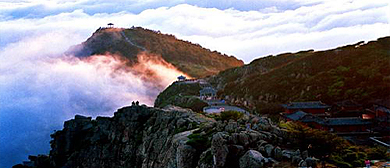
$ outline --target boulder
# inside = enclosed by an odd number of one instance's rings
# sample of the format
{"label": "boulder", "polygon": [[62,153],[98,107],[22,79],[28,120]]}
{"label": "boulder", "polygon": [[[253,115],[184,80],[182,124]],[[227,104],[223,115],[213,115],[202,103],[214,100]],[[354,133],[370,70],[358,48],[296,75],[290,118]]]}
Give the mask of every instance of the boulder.
{"label": "boulder", "polygon": [[239,135],[238,133],[234,133],[230,136],[229,137],[229,143],[234,144],[238,144],[239,142],[238,143]]}
{"label": "boulder", "polygon": [[282,151],[280,147],[276,147],[274,150],[274,156],[273,157],[277,160],[282,160],[283,156]]}
{"label": "boulder", "polygon": [[288,150],[282,150],[282,158],[287,160],[291,160],[292,156],[292,152]]}
{"label": "boulder", "polygon": [[302,160],[301,153],[299,149],[296,150],[296,151],[292,153],[291,158],[292,163],[298,163]]}
{"label": "boulder", "polygon": [[193,161],[194,156],[196,151],[195,149],[188,145],[180,145],[177,150],[176,156],[177,162],[177,167],[184,168],[189,168],[194,167],[192,163]]}
{"label": "boulder", "polygon": [[272,157],[272,152],[274,148],[274,146],[270,144],[268,144],[264,146],[265,152],[268,157]]}
{"label": "boulder", "polygon": [[319,160],[315,158],[311,157],[307,157],[305,160],[305,162],[306,162],[308,167],[316,167],[317,164]]}
{"label": "boulder", "polygon": [[232,153],[238,156],[245,154],[242,152],[245,152],[244,147],[240,145],[229,145],[228,148],[230,153]]}
{"label": "boulder", "polygon": [[293,155],[291,159],[291,161],[294,165],[295,164],[301,163],[299,162],[303,159],[299,156],[295,155]]}
{"label": "boulder", "polygon": [[305,159],[308,157],[308,151],[306,150],[302,152],[302,158]]}
{"label": "boulder", "polygon": [[238,126],[237,122],[229,122],[225,127],[225,131],[231,133],[239,132],[238,131]]}
{"label": "boulder", "polygon": [[241,132],[238,136],[238,140],[240,145],[247,146],[248,146],[250,142],[249,141],[249,135],[244,132]]}
{"label": "boulder", "polygon": [[307,163],[303,160],[301,160],[298,165],[300,167],[307,167]]}
{"label": "boulder", "polygon": [[268,142],[263,140],[259,140],[257,143],[258,148],[266,145]]}
{"label": "boulder", "polygon": [[263,166],[263,162],[265,158],[264,158],[260,152],[253,150],[248,150],[239,160],[239,164],[240,168],[261,168]]}
{"label": "boulder", "polygon": [[214,163],[215,167],[220,168],[218,167],[223,167],[225,166],[226,158],[229,152],[228,147],[226,143],[228,141],[224,138],[228,136],[226,135],[221,132],[217,132],[219,133],[214,134],[212,138],[212,141],[211,148],[214,159]]}
{"label": "boulder", "polygon": [[213,157],[211,153],[211,148],[208,149],[201,154],[199,160],[197,168],[212,168],[213,166]]}

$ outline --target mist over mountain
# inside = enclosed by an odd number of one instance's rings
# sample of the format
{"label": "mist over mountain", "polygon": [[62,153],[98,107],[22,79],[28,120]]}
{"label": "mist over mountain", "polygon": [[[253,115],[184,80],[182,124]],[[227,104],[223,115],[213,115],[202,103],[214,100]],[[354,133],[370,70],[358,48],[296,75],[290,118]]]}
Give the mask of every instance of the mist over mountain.
{"label": "mist over mountain", "polygon": [[100,28],[89,38],[84,42],[71,48],[67,53],[80,57],[90,56],[89,55],[110,53],[120,55],[127,59],[131,65],[137,62],[137,55],[142,52],[153,57],[160,57],[165,61],[171,64],[179,70],[187,74],[192,77],[198,78],[216,74],[220,71],[243,65],[243,61],[239,60],[232,56],[228,56],[219,52],[206,49],[197,44],[177,39],[174,35],[164,34],[158,31],[149,30],[139,27],[134,27],[129,29],[115,28]]}
{"label": "mist over mountain", "polygon": [[[98,115],[111,116],[114,110],[129,104],[133,101],[139,101],[144,104],[153,105],[154,100],[159,93],[180,75],[184,74],[195,77],[210,75],[231,67],[242,65],[242,61],[210,51],[199,46],[179,40],[170,35],[164,35],[157,32],[140,28],[134,29],[99,29],[85,42],[79,45],[70,47],[78,43],[80,37],[76,36],[70,32],[62,32],[48,33],[27,38],[16,43],[8,45],[0,51],[0,111],[0,138],[0,167],[10,167],[22,160],[26,160],[28,155],[49,152],[50,133],[61,128],[63,121],[71,118],[77,114],[87,115],[94,117]],[[164,48],[163,44],[171,49]]]}

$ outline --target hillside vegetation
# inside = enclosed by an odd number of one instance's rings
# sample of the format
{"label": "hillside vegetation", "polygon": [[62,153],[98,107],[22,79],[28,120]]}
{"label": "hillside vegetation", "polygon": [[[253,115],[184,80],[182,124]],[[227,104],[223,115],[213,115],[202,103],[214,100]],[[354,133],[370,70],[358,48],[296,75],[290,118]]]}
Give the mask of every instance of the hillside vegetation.
{"label": "hillside vegetation", "polygon": [[81,44],[73,47],[68,52],[68,54],[73,54],[80,57],[93,55],[94,54],[104,54],[109,53],[123,56],[133,63],[137,62],[137,54],[143,52],[162,57],[166,62],[170,63],[183,72],[193,77],[198,78],[216,74],[221,71],[226,69],[243,65],[243,61],[239,60],[232,56],[228,56],[215,51],[211,51],[200,46],[187,41],[177,39],[175,36],[167,34],[163,34],[158,31],[149,30],[139,27],[134,27],[129,29],[109,28],[98,29],[91,37]]}
{"label": "hillside vegetation", "polygon": [[240,67],[234,68],[224,71],[208,80],[220,90],[219,95],[230,100],[231,103],[243,105],[256,110],[261,113],[266,113],[277,112],[280,108],[279,104],[291,101],[301,101],[320,100],[326,103],[331,103],[342,100],[350,99],[364,104],[372,100],[379,99],[384,99],[390,95],[390,36],[366,43],[360,42],[355,44],[324,51],[318,51],[316,52],[312,50],[295,53],[288,53],[275,56],[270,56],[254,60],[250,64]]}
{"label": "hillside vegetation", "polygon": [[199,99],[198,94],[199,96],[199,91],[202,89],[199,83],[189,83],[179,82],[175,82],[172,84],[159,94],[156,99],[154,103],[154,107],[157,107],[162,108],[168,105],[173,105],[185,108],[188,108],[196,112],[200,112],[203,111],[203,107],[205,107],[209,105],[203,101]]}

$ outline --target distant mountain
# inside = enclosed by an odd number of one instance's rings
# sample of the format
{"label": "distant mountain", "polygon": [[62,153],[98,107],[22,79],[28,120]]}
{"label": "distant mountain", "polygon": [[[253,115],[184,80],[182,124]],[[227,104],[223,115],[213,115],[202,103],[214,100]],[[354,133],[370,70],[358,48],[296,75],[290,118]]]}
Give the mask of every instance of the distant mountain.
{"label": "distant mountain", "polygon": [[108,53],[121,55],[126,58],[132,63],[137,62],[137,54],[143,52],[150,55],[163,58],[166,62],[170,63],[179,70],[193,77],[199,78],[215,74],[223,70],[243,65],[243,61],[239,60],[232,56],[228,56],[215,51],[211,51],[200,46],[200,45],[177,39],[174,35],[163,34],[158,31],[149,30],[139,27],[134,27],[129,29],[109,28],[100,28],[89,38],[81,44],[72,47],[67,53],[80,57],[88,56],[96,54],[103,54]]}
{"label": "distant mountain", "polygon": [[380,99],[384,99],[390,95],[390,37],[384,37],[377,40],[366,43],[362,42],[334,49],[323,51],[313,51],[313,50],[282,54],[275,56],[270,56],[254,60],[250,64],[240,67],[234,68],[224,71],[208,80],[219,90],[219,95],[224,98],[227,98],[231,103],[248,107],[262,113],[267,113],[278,112],[280,103],[285,103],[291,101],[301,101],[320,100],[327,103],[331,103],[342,100],[350,99],[364,104],[372,100]]}

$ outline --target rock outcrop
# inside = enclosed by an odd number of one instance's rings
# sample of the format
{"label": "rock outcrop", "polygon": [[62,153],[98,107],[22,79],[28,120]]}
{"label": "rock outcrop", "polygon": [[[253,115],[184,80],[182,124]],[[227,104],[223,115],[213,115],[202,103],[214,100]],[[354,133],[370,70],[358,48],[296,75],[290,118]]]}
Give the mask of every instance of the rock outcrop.
{"label": "rock outcrop", "polygon": [[246,152],[245,155],[240,158],[239,163],[240,164],[240,168],[258,168],[263,166],[263,162],[265,159],[260,152],[254,150],[250,150]]}
{"label": "rock outcrop", "polygon": [[[99,168],[104,167],[177,168],[191,168],[195,167],[202,168],[269,167],[278,166],[281,161],[293,162],[295,166],[301,165],[316,165],[316,159],[302,156],[301,152],[285,149],[285,145],[288,137],[286,131],[275,126],[268,118],[251,115],[246,115],[237,121],[217,121],[187,109],[171,106],[162,109],[135,105],[120,109],[111,117],[98,117],[94,120],[90,117],[76,115],[74,119],[65,122],[63,129],[52,134],[51,149],[49,156],[41,155],[37,157],[31,156],[29,162],[25,162],[24,167],[66,168],[77,167]],[[251,127],[247,128],[247,123],[251,123]]]}

